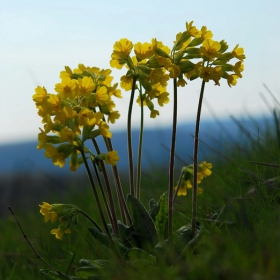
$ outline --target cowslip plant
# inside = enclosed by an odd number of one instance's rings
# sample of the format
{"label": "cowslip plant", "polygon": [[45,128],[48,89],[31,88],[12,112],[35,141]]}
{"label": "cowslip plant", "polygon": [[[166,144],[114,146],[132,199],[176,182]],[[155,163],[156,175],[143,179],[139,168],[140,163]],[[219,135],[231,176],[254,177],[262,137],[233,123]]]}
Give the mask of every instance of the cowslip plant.
{"label": "cowslip plant", "polygon": [[[119,157],[112,144],[112,134],[109,129],[109,123],[114,124],[120,115],[115,109],[114,97],[121,98],[121,92],[117,84],[112,85],[111,69],[101,70],[96,67],[86,67],[80,63],[74,71],[67,67],[60,74],[61,82],[55,85],[56,94],[48,93],[44,87],[37,87],[33,98],[43,125],[38,136],[38,149],[44,149],[46,157],[51,158],[55,165],[63,167],[69,157],[70,170],[74,171],[84,164],[88,175],[102,222],[102,226],[98,225],[90,216],[74,205],[42,203],[40,212],[44,215],[46,221],[59,221],[59,227],[50,231],[60,240],[64,234],[69,234],[72,224],[77,225],[79,213],[83,215],[91,221],[95,228],[89,228],[90,233],[100,242],[126,261],[134,263],[139,260],[153,264],[161,258],[165,259],[168,264],[173,264],[180,255],[180,251],[195,240],[200,233],[196,233],[197,195],[204,191],[198,186],[204,178],[211,175],[212,164],[205,161],[198,163],[198,150],[200,118],[205,84],[212,80],[218,87],[223,78],[230,87],[236,85],[238,79],[242,77],[244,54],[244,50],[237,45],[229,52],[227,42],[213,40],[213,33],[204,26],[199,29],[187,21],[185,30],[177,34],[171,49],[156,39],[144,43],[138,42],[134,44],[125,37],[114,43],[110,63],[111,67],[121,70],[126,69],[126,73],[120,78],[120,87],[126,91],[130,91],[127,122],[127,135],[130,187],[126,200],[118,172],[117,165]],[[144,123],[144,107],[148,108],[151,119],[160,116],[160,112],[156,108],[156,103],[161,107],[169,103],[169,93],[166,88],[172,79],[173,97],[173,119],[169,167],[169,181],[166,193],[161,196],[158,202],[152,198],[148,212],[140,200],[142,146]],[[176,186],[174,186],[174,170],[177,116],[177,87],[186,87],[187,83],[199,78],[202,80],[197,112],[194,142],[193,163],[182,168],[181,175]],[[173,209],[176,196],[186,196],[188,189],[192,189],[192,221],[190,226],[184,225],[173,233]],[[137,178],[135,184],[132,148],[131,129],[132,112],[134,103],[141,107],[140,130],[137,167]],[[112,166],[118,202],[116,206],[107,172],[108,165]],[[101,152],[96,140],[97,136],[103,138],[107,151]],[[83,280],[83,272],[90,266],[97,266],[90,262],[75,272]],[[90,169],[89,162],[93,165],[93,175]],[[99,197],[98,187],[99,185],[102,201]],[[136,90],[139,96],[134,100]]]}

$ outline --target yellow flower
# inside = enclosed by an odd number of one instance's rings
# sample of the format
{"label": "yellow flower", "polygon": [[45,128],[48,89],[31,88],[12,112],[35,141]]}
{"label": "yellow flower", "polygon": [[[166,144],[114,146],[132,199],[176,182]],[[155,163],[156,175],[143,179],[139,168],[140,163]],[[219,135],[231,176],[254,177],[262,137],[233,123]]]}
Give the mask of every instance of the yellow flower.
{"label": "yellow flower", "polygon": [[39,150],[41,149],[46,145],[47,141],[47,136],[45,131],[44,131],[40,128],[39,128],[41,132],[38,135],[38,142],[39,142],[37,146],[38,151]]}
{"label": "yellow flower", "polygon": [[64,154],[60,152],[57,153],[57,154],[52,157],[52,161],[54,165],[59,166],[61,169],[65,164],[66,160]]}
{"label": "yellow flower", "polygon": [[141,60],[145,59],[152,56],[154,54],[154,50],[152,44],[146,42],[143,44],[139,42],[134,45],[134,51],[138,59]]}
{"label": "yellow flower", "polygon": [[71,69],[69,68],[71,67],[65,66],[65,71],[61,71],[60,74],[60,78],[62,79],[66,77],[67,78],[71,78],[73,73]]}
{"label": "yellow flower", "polygon": [[78,79],[79,91],[79,95],[84,96],[88,96],[92,93],[96,86],[91,77],[88,77],[86,76],[81,79],[81,78]]}
{"label": "yellow flower", "polygon": [[51,231],[50,233],[55,235],[56,238],[62,240],[63,236],[63,234],[67,234],[71,233],[71,230],[69,229],[64,230],[66,231],[62,231],[62,230],[58,228],[59,229],[55,229],[51,230]]}
{"label": "yellow flower", "polygon": [[203,26],[201,29],[201,36],[203,40],[211,39],[213,36],[212,32],[209,30],[208,31],[206,26]]}
{"label": "yellow flower", "polygon": [[96,91],[95,95],[96,101],[98,104],[102,105],[109,100],[109,95],[107,93],[107,88],[104,86],[99,86]]}
{"label": "yellow flower", "polygon": [[120,89],[117,89],[118,83],[114,84],[112,87],[108,87],[107,94],[111,97],[113,95],[118,98],[122,98],[122,94]]}
{"label": "yellow flower", "polygon": [[85,124],[90,126],[94,126],[95,125],[102,119],[104,115],[100,112],[95,113],[89,109],[87,108],[83,108],[80,112],[79,114],[78,121],[80,125],[85,125]]}
{"label": "yellow flower", "polygon": [[164,73],[165,69],[163,68],[155,68],[151,70],[149,75],[148,77],[150,82],[154,84],[159,82],[162,86],[167,86],[167,82],[169,79],[169,75]]}
{"label": "yellow flower", "polygon": [[45,144],[47,145],[44,145],[45,152],[45,156],[48,158],[50,158],[57,155],[58,153],[58,152],[57,148],[50,144]]}
{"label": "yellow flower", "polygon": [[231,87],[233,84],[233,86],[237,84],[237,82],[238,76],[234,74],[230,74],[232,75],[228,75],[227,78],[228,85]]}
{"label": "yellow flower", "polygon": [[240,60],[242,60],[246,58],[246,56],[244,54],[244,49],[242,48],[237,47],[240,45],[238,43],[233,50],[232,53],[233,56]]}
{"label": "yellow flower", "polygon": [[167,69],[169,72],[169,77],[172,78],[176,78],[180,75],[181,71],[178,65],[172,64],[168,66]]}
{"label": "yellow flower", "polygon": [[186,28],[187,30],[191,36],[196,38],[200,37],[201,32],[194,26],[192,26],[193,22],[192,20],[188,25],[188,22],[186,22]]}
{"label": "yellow flower", "polygon": [[65,100],[69,98],[69,99],[73,99],[76,95],[77,82],[76,81],[66,77],[62,79],[61,83],[56,84],[55,87],[56,93],[57,91],[61,99]]}
{"label": "yellow flower", "polygon": [[[187,194],[187,189],[186,185],[179,187],[177,194],[179,196],[186,196]],[[177,189],[177,186],[174,188]]]}
{"label": "yellow flower", "polygon": [[169,93],[167,92],[163,92],[161,93],[157,96],[158,100],[158,104],[161,106],[165,105],[163,104],[168,104],[169,102],[169,97],[168,99]]}
{"label": "yellow flower", "polygon": [[204,57],[212,59],[216,57],[218,57],[221,55],[217,52],[221,49],[221,45],[219,42],[209,39],[205,40],[204,40],[201,47],[200,48],[200,54],[203,58]]}
{"label": "yellow flower", "polygon": [[99,122],[98,124],[100,132],[101,135],[105,137],[110,138],[112,137],[112,133],[109,131],[109,127],[107,123],[103,121]]}
{"label": "yellow flower", "polygon": [[74,144],[73,143],[75,137],[75,133],[72,130],[67,127],[64,127],[59,133],[61,143],[62,142],[66,142],[67,140],[70,144]]}
{"label": "yellow flower", "polygon": [[114,48],[113,53],[117,55],[121,58],[127,58],[130,53],[133,47],[132,42],[125,38],[123,38],[116,42],[115,43],[113,47]]}
{"label": "yellow flower", "polygon": [[54,94],[49,94],[47,101],[47,108],[46,108],[48,112],[53,113],[57,112],[58,110],[59,112],[60,106],[60,100],[58,96]]}
{"label": "yellow flower", "polygon": [[132,89],[133,81],[133,79],[131,78],[129,78],[124,75],[124,76],[121,77],[121,81],[120,85],[124,90],[128,91]]}
{"label": "yellow flower", "polygon": [[242,76],[241,72],[245,71],[244,70],[244,63],[243,65],[242,61],[238,61],[233,67],[233,70],[238,77],[241,78],[242,78]]}
{"label": "yellow flower", "polygon": [[212,173],[213,172],[209,169],[212,169],[212,163],[208,163],[206,161],[202,162],[200,165],[199,163],[200,171],[203,175],[205,177],[210,176]]}
{"label": "yellow flower", "polygon": [[179,78],[177,81],[177,87],[182,86],[180,87],[184,87],[187,83],[183,78]]}
{"label": "yellow flower", "polygon": [[111,56],[112,59],[110,61],[110,66],[113,68],[122,69],[125,64],[125,61],[122,62],[124,63],[120,63],[119,56],[117,54],[113,53]]}
{"label": "yellow flower", "polygon": [[106,159],[105,160],[106,164],[111,164],[109,165],[115,166],[116,164],[119,160],[120,159],[117,153],[117,151],[113,150],[115,151],[109,151],[106,156]]}
{"label": "yellow flower", "polygon": [[40,212],[44,217],[45,215],[45,222],[48,222],[50,220],[52,223],[57,220],[57,213],[53,211],[51,211],[51,205],[49,203],[43,202],[43,204],[42,205],[38,205],[41,207]]}
{"label": "yellow flower", "polygon": [[110,112],[110,113],[108,117],[108,122],[115,123],[116,119],[119,119],[120,115],[118,111],[114,111]]}
{"label": "yellow flower", "polygon": [[36,104],[37,105],[39,105],[43,103],[47,100],[47,92],[45,88],[43,86],[43,88],[39,86],[37,86],[37,88],[35,90],[36,93],[32,96],[33,100]]}
{"label": "yellow flower", "polygon": [[203,67],[200,72],[200,78],[202,78],[205,82],[209,82],[210,78],[211,79],[213,75],[213,68],[209,67]]}
{"label": "yellow flower", "polygon": [[157,115],[159,115],[159,111],[157,110],[152,110],[150,114],[151,119],[152,118],[156,118]]}

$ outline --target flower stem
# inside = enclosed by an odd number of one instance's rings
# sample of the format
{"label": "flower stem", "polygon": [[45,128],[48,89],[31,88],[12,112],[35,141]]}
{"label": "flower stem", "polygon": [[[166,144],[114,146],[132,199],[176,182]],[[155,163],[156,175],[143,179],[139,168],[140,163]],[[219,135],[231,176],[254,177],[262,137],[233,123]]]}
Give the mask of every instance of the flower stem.
{"label": "flower stem", "polygon": [[192,227],[191,238],[195,238],[196,225],[197,205],[197,181],[198,161],[198,154],[199,138],[199,134],[200,120],[202,105],[204,91],[205,85],[205,81],[203,80],[202,82],[199,100],[197,112],[196,124],[195,128],[194,147],[194,152],[193,156],[194,166],[193,183],[192,202]]}
{"label": "flower stem", "polygon": [[[113,166],[112,167],[113,173],[115,181],[118,197],[121,208],[121,213],[125,214],[123,217],[123,221],[126,225],[126,221],[125,216],[128,220],[130,227],[132,224],[132,220],[125,201],[124,194],[122,188],[118,170],[117,167],[117,165]],[[104,136],[104,138],[108,151],[112,151],[113,149],[112,143],[110,138],[105,138]]]}
{"label": "flower stem", "polygon": [[134,195],[134,177],[133,172],[134,174],[133,167],[133,160],[132,145],[131,126],[131,122],[132,112],[133,102],[136,84],[136,78],[133,78],[133,81],[131,93],[129,106],[127,124],[127,141],[128,149],[129,167],[130,185],[130,194],[133,195]]}
{"label": "flower stem", "polygon": [[83,149],[80,149],[86,169],[91,185],[92,189],[94,193],[95,198],[99,212],[101,218],[107,235],[111,242],[114,244],[113,240],[105,219],[103,211],[101,205],[96,188],[96,187],[93,180],[87,160],[84,152]]}
{"label": "flower stem", "polygon": [[174,181],[174,169],[175,149],[176,139],[177,119],[177,89],[176,78],[174,78],[173,81],[174,100],[173,111],[173,121],[172,134],[171,143],[170,154],[169,175],[169,180],[168,201],[168,235],[171,236],[173,229],[173,201]]}
{"label": "flower stem", "polygon": [[85,216],[88,220],[92,222],[97,229],[101,232],[104,232],[102,230],[96,222],[85,212],[80,209],[79,208],[79,213],[80,213]]}
{"label": "flower stem", "polygon": [[143,103],[142,88],[140,85],[140,100],[141,110],[140,129],[139,140],[138,153],[137,172],[136,192],[136,197],[139,201],[140,199],[140,193],[141,175],[141,161],[142,153],[143,135],[144,116]]}
{"label": "flower stem", "polygon": [[[103,176],[104,176],[105,184],[107,191],[111,211],[112,219],[112,226],[114,229],[115,234],[118,238],[119,236],[119,231],[117,223],[117,218],[116,211],[113,198],[110,184],[106,168],[103,161],[101,161],[101,165]],[[99,153],[100,155],[100,150],[98,145],[95,139],[92,139],[95,149],[98,155]]]}

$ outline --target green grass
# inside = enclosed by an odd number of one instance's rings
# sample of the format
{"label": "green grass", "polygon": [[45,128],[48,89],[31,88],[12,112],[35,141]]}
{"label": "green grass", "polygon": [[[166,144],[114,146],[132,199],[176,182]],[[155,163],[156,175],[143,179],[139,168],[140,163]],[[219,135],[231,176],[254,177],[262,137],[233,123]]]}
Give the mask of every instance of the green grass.
{"label": "green grass", "polygon": [[[236,143],[228,142],[221,143],[223,150],[223,156],[214,151],[211,158],[201,158],[213,163],[213,174],[202,182],[204,193],[198,197],[198,211],[199,221],[206,230],[192,250],[184,251],[184,261],[180,260],[173,266],[136,266],[128,265],[122,268],[116,260],[104,275],[104,279],[180,279],[280,279],[280,260],[279,256],[280,248],[279,206],[280,196],[279,168],[250,162],[260,162],[274,164],[279,164],[280,155],[279,142],[273,127],[267,126],[265,130],[250,136],[240,130],[240,142]],[[108,259],[108,252],[91,237],[86,228],[91,225],[81,216],[79,226],[73,228],[72,233],[64,238],[62,242],[54,238],[49,232],[58,225],[44,222],[37,205],[21,208],[20,201],[15,201],[15,212],[23,227],[27,236],[41,257],[61,271],[66,272],[75,252],[76,254],[69,273],[73,275],[80,259]],[[9,215],[6,219],[0,221],[1,232],[0,237],[0,279],[46,279],[38,270],[46,267],[34,254],[21,233],[13,217]],[[159,169],[143,176],[142,191],[146,186],[147,190],[141,194],[146,207],[153,196],[157,200],[167,186],[167,180]],[[66,192],[66,196],[59,202],[75,204],[94,217],[98,217],[89,187],[78,190],[74,187]],[[175,203],[175,214],[174,229],[178,229],[181,225],[190,223],[191,211],[191,190],[187,197],[177,197]],[[219,217],[216,225],[209,219],[213,214],[223,210]],[[201,149],[211,149],[201,143]],[[59,201],[47,201],[53,203]]]}

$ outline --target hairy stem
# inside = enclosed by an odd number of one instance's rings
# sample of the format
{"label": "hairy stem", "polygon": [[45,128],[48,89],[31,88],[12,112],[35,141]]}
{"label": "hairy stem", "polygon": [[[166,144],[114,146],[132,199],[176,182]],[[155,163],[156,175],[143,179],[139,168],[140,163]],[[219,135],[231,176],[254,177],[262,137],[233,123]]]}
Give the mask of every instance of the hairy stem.
{"label": "hairy stem", "polygon": [[[126,216],[123,216],[123,221],[126,225],[126,221],[125,217],[126,217],[130,225],[132,225],[132,220],[126,204],[124,194],[122,188],[118,170],[117,167],[117,165],[113,166],[112,166],[114,178],[115,180],[116,186],[119,202],[121,206],[121,212],[123,212],[123,214],[121,214]],[[112,143],[110,138],[104,138],[108,151],[112,151],[113,149]]]}
{"label": "hairy stem", "polygon": [[195,238],[196,226],[197,206],[197,180],[198,160],[198,154],[199,138],[199,134],[200,120],[202,105],[204,91],[205,85],[205,81],[203,80],[202,82],[199,100],[197,112],[196,124],[195,128],[194,147],[193,161],[194,167],[193,183],[192,202],[192,229],[191,238]]}
{"label": "hairy stem", "polygon": [[175,149],[176,139],[177,119],[177,83],[176,79],[177,78],[173,79],[174,103],[173,106],[173,120],[172,133],[171,144],[170,153],[169,174],[169,181],[168,200],[168,235],[171,236],[173,229],[173,201],[174,181],[174,169]]}
{"label": "hairy stem", "polygon": [[79,212],[83,215],[91,222],[92,222],[95,227],[101,232],[104,232],[102,230],[96,222],[85,212],[80,209],[79,208]]}
{"label": "hairy stem", "polygon": [[137,172],[136,192],[136,198],[140,200],[140,193],[141,175],[141,163],[142,153],[143,135],[144,116],[143,103],[142,88],[140,85],[140,100],[141,112],[140,129],[139,140],[138,153]]}
{"label": "hairy stem", "polygon": [[[112,218],[112,226],[114,230],[116,237],[119,237],[119,231],[117,222],[117,218],[116,211],[113,198],[112,192],[108,176],[107,171],[105,167],[105,165],[103,161],[101,161],[101,165],[103,176],[104,176],[105,184],[106,187],[109,200],[110,207]],[[97,143],[95,139],[92,139],[95,149],[98,155],[99,153],[100,155],[100,150]]]}
{"label": "hairy stem", "polygon": [[87,160],[84,152],[82,148],[81,151],[81,152],[86,169],[91,185],[95,198],[100,216],[102,220],[104,228],[105,228],[106,233],[108,237],[114,246],[114,244],[111,234],[107,225],[101,205],[98,195],[97,190],[92,177],[89,166],[87,162]]}
{"label": "hairy stem", "polygon": [[134,195],[135,191],[134,190],[134,177],[133,158],[132,145],[131,126],[132,110],[134,97],[136,82],[136,78],[133,78],[133,81],[131,93],[129,106],[127,124],[127,141],[128,149],[129,167],[130,186],[130,194],[133,195]]}

